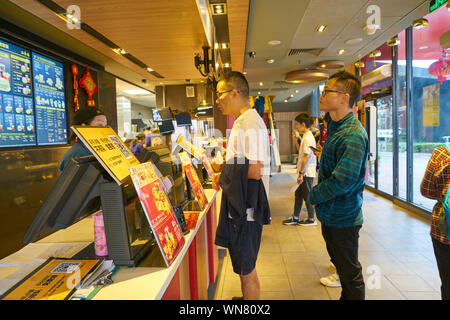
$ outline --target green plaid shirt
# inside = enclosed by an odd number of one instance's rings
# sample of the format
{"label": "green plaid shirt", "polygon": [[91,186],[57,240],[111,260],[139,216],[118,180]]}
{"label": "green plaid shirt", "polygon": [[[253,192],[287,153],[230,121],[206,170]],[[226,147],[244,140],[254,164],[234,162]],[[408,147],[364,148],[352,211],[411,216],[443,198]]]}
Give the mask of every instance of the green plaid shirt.
{"label": "green plaid shirt", "polygon": [[317,185],[312,189],[309,195],[308,202],[313,205],[316,205],[316,214],[321,223],[330,227],[348,227],[363,224],[362,210],[362,196],[365,185],[365,181],[366,169],[369,151],[368,137],[364,128],[351,112],[346,116],[338,122],[331,121],[328,125],[327,139],[326,139],[320,161],[319,180]]}

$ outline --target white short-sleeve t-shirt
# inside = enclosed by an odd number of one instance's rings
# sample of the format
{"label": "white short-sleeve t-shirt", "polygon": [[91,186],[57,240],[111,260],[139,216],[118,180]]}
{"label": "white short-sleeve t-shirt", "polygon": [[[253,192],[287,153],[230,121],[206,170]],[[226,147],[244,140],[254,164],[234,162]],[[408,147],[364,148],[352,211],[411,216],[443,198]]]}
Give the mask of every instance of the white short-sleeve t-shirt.
{"label": "white short-sleeve t-shirt", "polygon": [[314,178],[316,175],[316,163],[317,159],[310,147],[316,147],[316,142],[314,137],[312,133],[308,130],[303,136],[301,140],[301,143],[299,148],[299,152],[297,166],[297,170],[300,171],[301,159],[305,154],[309,154],[310,156],[305,168],[305,172],[304,177],[310,177]]}
{"label": "white short-sleeve t-shirt", "polygon": [[250,163],[258,161],[263,162],[263,168],[262,177],[267,196],[269,195],[270,159],[270,152],[268,130],[261,116],[253,109],[249,109],[240,115],[235,121],[228,138],[226,153],[226,162],[232,161],[235,156],[241,157],[243,156],[248,159]]}

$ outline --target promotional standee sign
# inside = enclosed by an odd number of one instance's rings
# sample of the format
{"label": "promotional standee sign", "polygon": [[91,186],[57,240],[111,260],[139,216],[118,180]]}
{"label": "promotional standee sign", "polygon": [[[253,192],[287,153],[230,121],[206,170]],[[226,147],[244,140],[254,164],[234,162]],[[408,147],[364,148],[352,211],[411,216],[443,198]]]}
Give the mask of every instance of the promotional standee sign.
{"label": "promotional standee sign", "polygon": [[149,223],[151,227],[167,266],[169,267],[177,257],[183,247],[185,240],[181,229],[178,223],[173,210],[166,193],[163,184],[159,178],[151,161],[128,168],[139,198]]}
{"label": "promotional standee sign", "polygon": [[196,148],[192,143],[185,139],[180,135],[177,139],[176,141],[178,145],[179,145],[187,152],[198,160],[201,160],[211,179],[213,179],[215,174],[211,164],[203,149]]}
{"label": "promotional standee sign", "polygon": [[74,126],[70,127],[95,156],[103,166],[111,175],[120,186],[129,175],[129,167],[136,165],[140,163],[138,159],[133,154],[124,144],[122,140],[111,127]]}
{"label": "promotional standee sign", "polygon": [[196,197],[199,203],[202,210],[206,209],[208,202],[202,186],[196,171],[190,159],[189,155],[185,152],[179,153],[182,164],[184,170],[187,176]]}

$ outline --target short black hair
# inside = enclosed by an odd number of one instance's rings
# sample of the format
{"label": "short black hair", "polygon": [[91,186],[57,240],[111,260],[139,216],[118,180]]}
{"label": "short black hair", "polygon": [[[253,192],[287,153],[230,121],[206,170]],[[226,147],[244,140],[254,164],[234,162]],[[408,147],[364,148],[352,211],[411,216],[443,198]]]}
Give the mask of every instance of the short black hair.
{"label": "short black hair", "polygon": [[95,117],[100,115],[104,115],[103,110],[102,112],[99,108],[93,107],[85,107],[80,109],[74,113],[73,121],[73,125],[80,125],[84,124],[89,125],[93,121]]}
{"label": "short black hair", "polygon": [[311,119],[309,115],[305,113],[300,113],[295,119],[295,121],[299,123],[303,123],[306,127],[306,128],[310,128],[311,124]]}
{"label": "short black hair", "polygon": [[218,82],[223,81],[225,82],[226,86],[230,89],[235,89],[239,91],[244,97],[244,98],[248,98],[249,96],[249,85],[247,80],[244,75],[240,72],[236,71],[230,71],[225,73],[219,78]]}
{"label": "short black hair", "polygon": [[343,89],[347,93],[350,95],[349,104],[349,108],[352,108],[356,101],[360,99],[361,93],[361,81],[355,76],[345,71],[341,71],[328,78],[331,79],[336,79],[336,85]]}

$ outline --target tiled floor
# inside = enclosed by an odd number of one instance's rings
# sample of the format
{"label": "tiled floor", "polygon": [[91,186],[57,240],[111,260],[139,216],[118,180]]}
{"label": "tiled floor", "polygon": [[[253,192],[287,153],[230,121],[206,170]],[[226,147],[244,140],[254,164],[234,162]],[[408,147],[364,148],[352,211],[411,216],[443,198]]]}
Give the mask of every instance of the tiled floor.
{"label": "tiled floor", "polygon": [[[365,191],[363,208],[364,223],[360,232],[359,251],[359,259],[363,267],[366,290],[366,300],[384,300],[427,299],[440,300],[440,281],[429,233],[429,221],[408,212],[386,200],[372,193]],[[294,195],[289,191],[295,182],[295,170],[293,166],[283,165],[281,173],[272,176],[270,187],[270,204],[272,216],[272,224],[264,227],[261,246],[256,267],[261,287],[261,299],[275,300],[279,299],[284,300],[298,299],[303,300],[338,300],[342,289],[323,287],[318,279],[331,273],[329,257],[320,230],[320,225],[307,227],[282,225],[282,220],[292,215]],[[241,296],[239,277],[233,272],[229,256],[225,255],[219,277],[215,299],[220,300],[227,300],[234,296]],[[307,213],[302,210],[302,219]]]}

